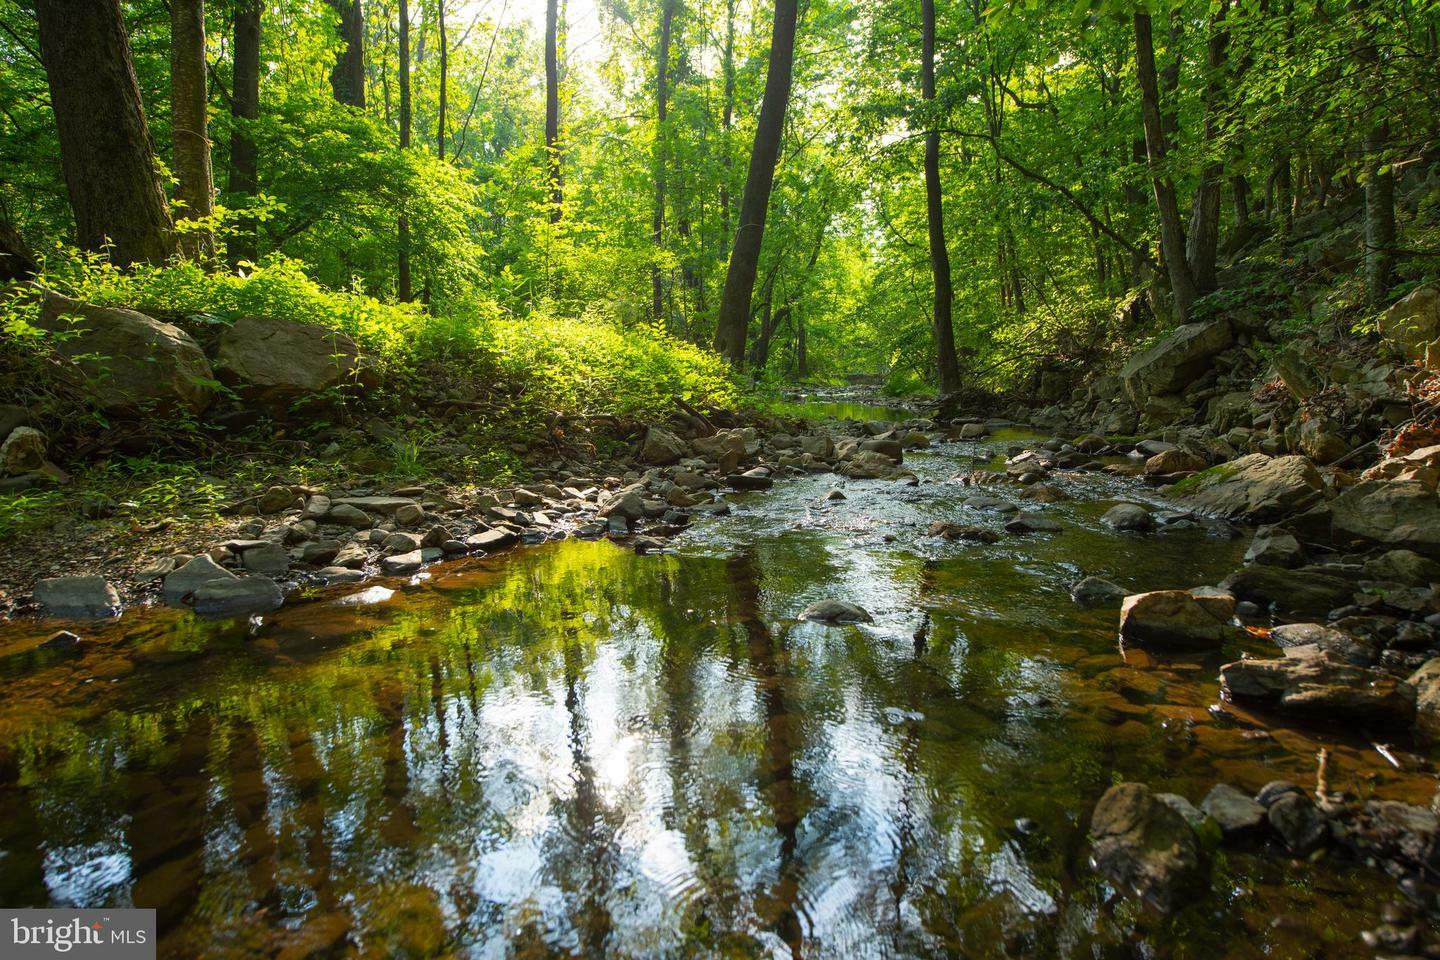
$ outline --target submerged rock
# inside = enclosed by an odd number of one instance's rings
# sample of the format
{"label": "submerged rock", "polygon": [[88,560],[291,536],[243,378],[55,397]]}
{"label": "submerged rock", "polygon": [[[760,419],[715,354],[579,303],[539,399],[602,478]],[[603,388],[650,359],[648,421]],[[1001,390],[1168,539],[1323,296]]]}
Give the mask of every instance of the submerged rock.
{"label": "submerged rock", "polygon": [[1233,573],[1223,581],[1221,586],[1233,593],[1239,600],[1254,603],[1262,607],[1273,606],[1278,613],[1291,617],[1322,617],[1330,611],[1351,603],[1356,589],[1354,583],[1331,574],[1304,569],[1288,570],[1276,567],[1253,566]]}
{"label": "submerged rock", "polygon": [[1091,818],[1092,865],[1117,887],[1163,913],[1171,913],[1204,890],[1206,882],[1196,835],[1182,815],[1152,794],[1143,784],[1126,782],[1109,788],[1096,805]]}
{"label": "submerged rock", "polygon": [[1298,856],[1307,856],[1322,846],[1329,835],[1329,826],[1326,817],[1304,793],[1296,791],[1283,794],[1272,802],[1266,811],[1266,817],[1270,825],[1281,838],[1289,850]]}
{"label": "submerged rock", "polygon": [[860,623],[873,623],[873,618],[869,612],[855,604],[840,600],[826,599],[809,605],[800,613],[800,619],[829,624]]}
{"label": "submerged rock", "polygon": [[1078,581],[1070,587],[1070,595],[1075,602],[1085,607],[1118,607],[1126,597],[1126,591],[1117,584],[1096,576],[1089,576]]}

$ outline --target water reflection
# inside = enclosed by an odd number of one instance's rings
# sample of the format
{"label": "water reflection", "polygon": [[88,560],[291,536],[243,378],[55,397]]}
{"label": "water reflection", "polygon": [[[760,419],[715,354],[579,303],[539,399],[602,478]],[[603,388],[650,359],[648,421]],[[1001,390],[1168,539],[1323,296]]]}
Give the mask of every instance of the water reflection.
{"label": "water reflection", "polygon": [[[743,500],[733,524],[698,532],[681,555],[640,557],[608,543],[561,543],[467,566],[357,607],[323,597],[283,610],[252,635],[246,624],[206,624],[173,615],[101,627],[78,658],[5,657],[0,737],[0,901],[7,905],[136,904],[159,907],[164,956],[1087,956],[1309,956],[1323,933],[1328,956],[1363,956],[1353,936],[1387,886],[1382,878],[1236,855],[1221,865],[1216,897],[1163,926],[1112,908],[1085,865],[1084,815],[1115,777],[1139,777],[1197,798],[1218,775],[1251,789],[1276,776],[1307,777],[1317,735],[1212,715],[1214,663],[1192,660],[1127,665],[1113,648],[1111,614],[1076,610],[1061,584],[1079,554],[1129,583],[1213,579],[1239,548],[1185,535],[1135,551],[1093,527],[1094,503],[1067,506],[1068,537],[961,550],[909,541],[898,551],[874,531],[917,527],[944,504],[896,498],[838,508],[882,514],[877,525],[836,522],[791,530],[797,505],[816,494],[801,482],[779,497]],[[794,619],[805,603],[830,594],[862,601],[878,614],[874,627],[826,628]],[[1338,735],[1329,738],[1334,764],[1368,777],[1373,791],[1414,800],[1424,785],[1378,768]]]}

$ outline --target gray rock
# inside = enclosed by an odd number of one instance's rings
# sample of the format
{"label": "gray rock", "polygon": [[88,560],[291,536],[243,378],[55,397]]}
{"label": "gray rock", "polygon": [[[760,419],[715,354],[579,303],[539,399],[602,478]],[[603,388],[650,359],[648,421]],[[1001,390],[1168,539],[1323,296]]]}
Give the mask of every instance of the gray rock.
{"label": "gray rock", "polygon": [[1304,857],[1322,847],[1329,834],[1328,823],[1323,813],[1318,809],[1310,798],[1302,793],[1290,792],[1279,797],[1266,809],[1267,820],[1292,853]]}
{"label": "gray rock", "polygon": [[371,514],[393,515],[404,506],[416,504],[414,500],[406,497],[388,496],[357,496],[338,497],[333,500],[334,507],[348,506],[353,507]]}
{"label": "gray rock", "polygon": [[1179,393],[1211,369],[1211,359],[1233,343],[1233,332],[1228,321],[1220,320],[1182,325],[1158,343],[1131,358],[1121,372],[1127,393],[1138,406],[1155,394]]}
{"label": "gray rock", "polygon": [[652,426],[647,428],[641,447],[640,458],[644,463],[663,466],[676,463],[686,454],[686,444],[674,434],[657,426]]}
{"label": "gray rock", "polygon": [[873,618],[867,611],[855,604],[840,600],[826,599],[809,605],[800,613],[800,619],[829,624],[856,623],[866,623],[873,622]]}
{"label": "gray rock", "polygon": [[46,290],[35,326],[53,332],[64,332],[67,336],[50,341],[59,357],[73,361],[70,366],[82,386],[107,413],[128,416],[139,415],[152,405],[176,404],[195,414],[205,410],[212,398],[213,371],[200,346],[183,330],[130,310],[89,305]]}
{"label": "gray rock", "polygon": [[297,497],[288,487],[280,486],[271,486],[261,497],[257,505],[258,512],[262,514],[277,514],[290,508],[295,504]]}
{"label": "gray rock", "polygon": [[278,608],[283,604],[284,596],[280,588],[274,581],[262,576],[251,576],[246,578],[216,579],[203,583],[193,592],[193,607],[196,613],[204,616],[217,617],[245,616],[268,612]]}
{"label": "gray rock", "polygon": [[971,423],[962,425],[959,432],[959,439],[964,440],[972,440],[984,438],[989,435],[990,431],[984,424],[976,423]]}
{"label": "gray rock", "polygon": [[42,579],[35,584],[34,597],[50,616],[92,618],[117,616],[121,611],[119,597],[113,586],[102,577],[93,576],[70,576]]}
{"label": "gray rock", "polygon": [[396,522],[404,526],[412,526],[421,522],[425,516],[424,510],[419,504],[409,503],[399,507],[394,514]]}
{"label": "gray rock", "polygon": [[1291,570],[1275,567],[1253,566],[1230,575],[1220,584],[1240,600],[1254,603],[1262,607],[1273,606],[1281,615],[1289,617],[1322,617],[1331,610],[1352,603],[1356,588],[1352,582],[1330,574],[1305,569]]}
{"label": "gray rock", "polygon": [[519,541],[519,537],[514,533],[506,530],[492,529],[468,536],[464,540],[465,545],[471,549],[480,550],[486,552],[496,551],[513,545]]}
{"label": "gray rock", "polygon": [[1323,497],[1324,484],[1317,470],[1307,458],[1299,456],[1272,457],[1256,453],[1213,467],[1171,488],[1168,494],[1188,507],[1228,518],[1254,523],[1268,522],[1309,507]]}
{"label": "gray rock", "polygon": [[363,581],[366,577],[363,571],[350,569],[338,566],[329,566],[318,570],[317,574],[324,578],[326,582],[331,584],[352,583]]}
{"label": "gray rock", "polygon": [[271,577],[283,576],[289,572],[289,557],[287,552],[280,544],[268,543],[264,545],[244,551],[241,556],[242,564],[245,570]]}
{"label": "gray rock", "polygon": [[368,559],[368,553],[364,546],[357,542],[350,542],[341,547],[331,561],[333,566],[351,569],[356,569],[364,566]]}
{"label": "gray rock", "polygon": [[1118,607],[1126,597],[1126,591],[1118,585],[1099,577],[1091,576],[1082,579],[1070,587],[1070,595],[1075,602],[1086,607]]}
{"label": "gray rock", "polygon": [[1440,499],[1433,488],[1418,480],[1371,480],[1362,482],[1345,490],[1329,504],[1331,535],[1338,540],[1349,538],[1389,547],[1407,549],[1432,558],[1440,558]]}
{"label": "gray rock", "polygon": [[357,529],[369,529],[374,522],[368,513],[351,504],[340,503],[333,505],[325,516],[327,522],[348,526]]}
{"label": "gray rock", "polygon": [[393,576],[416,572],[421,568],[423,561],[421,551],[417,549],[410,552],[389,556],[382,559],[381,564],[382,573]]}
{"label": "gray rock", "polygon": [[768,474],[759,469],[737,474],[731,474],[725,477],[725,483],[738,490],[754,491],[770,489],[773,485],[774,481]]}
{"label": "gray rock", "polygon": [[217,367],[222,379],[241,386],[244,393],[269,401],[285,401],[363,380],[366,374],[358,346],[349,336],[333,328],[273,317],[243,316],[221,333],[217,355]]}
{"label": "gray rock", "polygon": [[1431,284],[1418,287],[1387,310],[1377,325],[1381,338],[1410,360],[1424,362],[1428,353],[1433,354],[1440,351],[1435,345],[1440,336],[1440,286]]}
{"label": "gray rock", "polygon": [[638,488],[628,487],[605,495],[600,502],[598,516],[602,518],[617,518],[630,521],[639,520],[645,516],[644,495]]}
{"label": "gray rock", "polygon": [[1206,881],[1195,833],[1183,817],[1139,783],[1122,783],[1108,789],[1095,806],[1091,819],[1092,865],[1121,891],[1135,896],[1164,915],[1173,912],[1206,888]]}
{"label": "gray rock", "polygon": [[203,585],[213,581],[232,580],[236,579],[235,574],[222,567],[207,554],[201,554],[165,577],[163,584],[163,593],[167,602],[173,605],[181,603]]}
{"label": "gray rock", "polygon": [[1165,590],[1126,596],[1122,604],[1120,619],[1120,635],[1125,644],[1140,647],[1217,649],[1224,643],[1224,623],[1189,592],[1181,590]]}
{"label": "gray rock", "polygon": [[1103,524],[1119,531],[1141,532],[1152,530],[1155,522],[1149,511],[1139,505],[1130,503],[1120,503],[1110,508],[1100,519]]}
{"label": "gray rock", "polygon": [[1312,646],[1318,651],[1328,653],[1346,662],[1359,666],[1370,666],[1375,663],[1377,655],[1375,648],[1370,644],[1344,631],[1314,623],[1295,623],[1277,626],[1271,630],[1271,637],[1282,649],[1293,650]]}
{"label": "gray rock", "polygon": [[1334,721],[1362,721],[1390,727],[1407,727],[1416,715],[1416,697],[1414,688],[1385,671],[1355,666],[1323,652],[1299,650],[1298,655],[1269,660],[1247,659],[1223,665],[1220,670],[1221,692],[1227,699],[1260,701],[1284,712]]}
{"label": "gray rock", "polygon": [[324,566],[333,562],[343,545],[340,541],[331,539],[308,542],[301,550],[301,560],[305,563],[320,566]]}
{"label": "gray rock", "polygon": [[308,499],[302,511],[302,519],[315,521],[324,520],[332,507],[332,502],[330,498],[322,494],[315,494]]}
{"label": "gray rock", "polygon": [[1217,783],[1201,802],[1200,808],[1217,823],[1225,836],[1241,835],[1256,830],[1266,819],[1266,809],[1253,799],[1234,787],[1224,783]]}
{"label": "gray rock", "polygon": [[1398,549],[1388,551],[1380,556],[1367,561],[1364,566],[1364,574],[1368,580],[1392,581],[1413,586],[1422,586],[1440,582],[1440,563],[1422,556],[1410,550]]}
{"label": "gray rock", "polygon": [[1005,530],[1012,533],[1022,534],[1026,533],[1061,532],[1064,528],[1062,524],[1047,517],[1026,513],[1016,517],[1005,524]]}
{"label": "gray rock", "polygon": [[45,465],[47,453],[47,444],[45,435],[37,429],[21,425],[11,430],[0,446],[0,475],[16,475],[39,470]]}
{"label": "gray rock", "polygon": [[1290,568],[1301,566],[1305,561],[1305,551],[1297,539],[1291,534],[1263,527],[1255,536],[1244,557],[1244,563]]}
{"label": "gray rock", "polygon": [[1421,736],[1431,742],[1440,742],[1440,657],[1430,659],[1411,675],[1407,682],[1416,691],[1416,727]]}

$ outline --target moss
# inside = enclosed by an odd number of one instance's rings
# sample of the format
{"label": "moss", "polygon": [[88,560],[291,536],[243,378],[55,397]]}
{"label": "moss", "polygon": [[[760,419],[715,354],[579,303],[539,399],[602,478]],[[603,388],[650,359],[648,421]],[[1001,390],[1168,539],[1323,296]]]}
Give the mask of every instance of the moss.
{"label": "moss", "polygon": [[1167,495],[1172,496],[1190,495],[1230,479],[1239,473],[1240,469],[1232,461],[1212,467],[1179,481],[1170,488]]}

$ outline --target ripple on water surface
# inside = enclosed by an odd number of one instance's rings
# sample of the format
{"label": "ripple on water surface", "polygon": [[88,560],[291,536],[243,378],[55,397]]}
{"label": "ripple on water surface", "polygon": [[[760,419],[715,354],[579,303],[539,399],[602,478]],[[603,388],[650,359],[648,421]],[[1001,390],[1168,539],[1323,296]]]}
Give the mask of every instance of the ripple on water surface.
{"label": "ripple on water surface", "polygon": [[[1069,603],[1066,583],[1096,573],[1134,589],[1216,582],[1243,549],[1196,526],[1138,539],[1104,530],[1098,518],[1114,499],[1149,499],[1147,490],[1095,475],[1058,480],[1071,499],[1038,507],[1064,531],[968,545],[925,536],[937,518],[1001,530],[1007,514],[962,503],[982,492],[957,478],[995,466],[1014,434],[910,455],[918,486],[814,476],[734,498],[735,516],[700,522],[668,555],[639,557],[614,544],[570,542],[449,566],[427,580],[300,600],[255,627],[160,613],[92,627],[79,654],[39,652],[21,624],[0,629],[0,901],[7,905],[140,903],[159,906],[165,956],[386,955],[533,956],[1066,956],[1290,957],[1366,955],[1354,937],[1391,889],[1381,875],[1234,852],[1217,864],[1216,894],[1163,925],[1103,904],[1108,893],[1086,869],[1085,820],[1096,797],[1116,779],[1142,779],[1197,800],[1217,777],[1251,790],[1281,775],[1308,783],[1318,747],[1375,794],[1419,802],[1431,784],[1377,765],[1366,744],[1337,732],[1273,727],[1245,713],[1214,712],[1216,659],[1121,657],[1113,611],[1084,611]],[[830,628],[796,619],[807,603],[830,597],[860,602],[876,616],[872,625]],[[983,494],[1013,501],[1015,488],[983,486]],[[839,483],[849,499],[821,499]]]}

